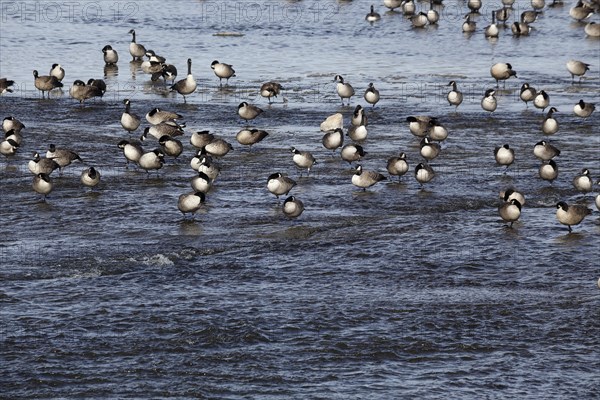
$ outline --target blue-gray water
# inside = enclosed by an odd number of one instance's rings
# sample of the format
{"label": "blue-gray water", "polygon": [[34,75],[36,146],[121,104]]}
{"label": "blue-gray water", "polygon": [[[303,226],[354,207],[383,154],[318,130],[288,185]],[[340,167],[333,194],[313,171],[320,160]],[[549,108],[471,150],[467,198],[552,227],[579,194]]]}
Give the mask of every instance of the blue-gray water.
{"label": "blue-gray water", "polygon": [[[382,4],[374,3],[383,19],[372,25],[363,20],[371,2],[322,1],[196,2],[0,2],[0,75],[16,81],[15,93],[0,96],[0,117],[13,115],[25,123],[22,145],[14,157],[0,159],[0,398],[21,398],[382,398],[496,399],[515,398],[597,398],[600,387],[600,293],[599,286],[600,214],[592,202],[600,187],[585,196],[574,189],[570,181],[585,166],[600,179],[599,110],[586,120],[573,115],[573,105],[581,99],[600,105],[600,41],[585,36],[582,24],[567,15],[572,4],[544,8],[529,37],[514,38],[506,28],[497,40],[484,39],[483,29],[501,2],[485,4],[474,35],[460,32],[467,2],[444,0],[439,25],[415,31],[401,13],[387,13]],[[382,100],[370,110],[364,167],[385,173],[386,160],[401,150],[407,153],[411,171],[400,181],[382,182],[363,193],[351,184],[352,167],[322,147],[319,125],[328,115],[342,111],[347,123],[370,81],[381,91]],[[132,112],[142,116],[155,106],[180,112],[187,123],[184,154],[150,175],[134,167],[127,169],[118,142],[131,136],[119,124],[124,98],[132,99]],[[177,209],[177,196],[190,191],[191,132],[205,128],[231,142],[235,150],[221,160],[222,172],[195,221],[184,220]],[[186,103],[149,79],[127,53],[131,28],[136,28],[137,40],[176,65],[182,79],[188,57],[199,87]],[[450,130],[440,156],[431,163],[437,176],[421,191],[411,172],[420,159],[418,139],[409,132],[405,118],[410,115],[435,115]],[[34,151],[45,152],[50,143],[77,151],[83,160],[52,176],[55,187],[45,203],[32,189],[27,163]],[[299,182],[292,192],[307,208],[297,220],[288,221],[266,186],[267,176],[280,170]],[[542,135],[543,112],[518,100],[523,81],[548,92],[561,128],[554,136]],[[236,110],[240,101],[254,102],[266,111],[251,124],[271,134],[249,151],[234,140],[242,126]],[[558,178],[552,185],[540,179],[532,145],[545,138],[561,149]],[[484,90],[496,86],[488,71],[495,62],[510,62],[518,75],[500,86],[497,111],[490,116],[479,108]],[[499,192],[511,185],[525,193],[527,203],[512,230],[498,217]],[[33,86],[33,68],[46,75],[54,62],[66,68],[65,87],[44,100]],[[81,106],[67,94],[74,79],[106,78],[108,93]],[[557,201],[584,204],[595,211],[570,233],[555,218]],[[289,146],[313,152],[318,162],[309,178],[294,167]],[[339,73],[357,89],[350,106],[341,107],[332,80]],[[236,75],[222,90],[209,65],[214,59],[235,65]],[[506,143],[515,149],[516,161],[506,172],[494,163],[493,148]],[[271,106],[257,94],[261,82],[277,79],[286,89]],[[93,192],[79,184],[79,174],[89,164],[102,172],[102,183]],[[573,85],[565,64],[571,58],[592,64],[580,84]],[[457,113],[444,99],[452,78],[466,94]],[[120,53],[118,68],[104,70],[101,49],[109,43]],[[514,6],[517,15],[530,4],[519,0]],[[213,36],[224,31],[243,33],[241,37]],[[143,144],[148,151],[159,145],[151,140]]]}

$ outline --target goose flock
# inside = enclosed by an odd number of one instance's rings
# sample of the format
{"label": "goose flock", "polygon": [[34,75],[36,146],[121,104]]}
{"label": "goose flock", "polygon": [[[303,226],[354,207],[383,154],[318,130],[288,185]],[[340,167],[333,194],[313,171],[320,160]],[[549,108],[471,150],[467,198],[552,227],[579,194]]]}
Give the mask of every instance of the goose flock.
{"label": "goose flock", "polygon": [[[192,132],[188,141],[180,140],[187,135],[184,114],[153,107],[142,117],[135,113],[135,99],[124,99],[120,124],[128,137],[117,139],[113,145],[121,150],[127,166],[134,165],[147,173],[161,170],[167,157],[178,158],[189,143],[195,150],[189,166],[196,174],[190,181],[191,191],[181,194],[176,205],[181,213],[194,215],[210,197],[210,193],[222,171],[219,159],[226,156],[235,146],[208,131]],[[349,183],[364,191],[383,181],[401,179],[411,168],[407,151],[401,151],[385,160],[387,175],[375,170],[366,170],[360,163],[368,153],[369,108],[374,109],[382,98],[376,81],[356,90],[340,73],[331,79],[342,105],[354,110],[348,116],[338,113],[323,116],[321,145],[350,165],[353,173]],[[197,92],[198,84],[191,70],[198,67],[188,57],[185,77],[178,79],[177,67],[168,63],[166,58],[138,43],[135,29],[130,29],[131,41],[128,49],[132,63],[139,63],[140,71],[149,75],[152,82],[161,81],[168,90],[181,96],[184,103]],[[412,115],[404,118],[409,131],[419,141],[419,154],[422,160],[414,161],[414,178],[422,188],[437,176],[430,162],[435,159],[443,159],[444,150],[443,143],[450,134],[437,115]],[[59,175],[74,162],[85,163],[79,155],[78,150],[50,144],[44,157],[35,152],[27,166],[32,175],[32,189],[45,199],[55,188],[55,170]],[[521,85],[519,97],[527,109],[530,102],[545,115],[540,131],[547,137],[556,134],[561,128],[554,114],[564,112],[551,105],[551,93],[534,88],[528,81]],[[266,178],[266,189],[277,197],[286,196],[281,206],[282,213],[289,218],[298,218],[306,208],[302,200],[290,194],[298,185],[297,181],[279,171],[271,171]],[[248,125],[257,119],[268,118],[269,111],[243,100],[237,107],[236,124],[241,119],[245,125],[235,136],[238,143],[249,148],[270,137],[267,131]],[[499,62],[490,66],[489,74],[494,83],[481,94],[480,106],[487,114],[498,112],[498,89],[510,79],[518,79],[517,67],[508,62]],[[434,7],[441,2],[429,1],[429,10],[417,12],[418,8],[412,0],[397,1],[385,0],[382,4],[390,10],[401,9],[416,30],[439,22],[439,15]],[[538,177],[551,183],[559,177],[556,158],[562,153],[545,139],[531,145],[533,153],[540,161]],[[26,127],[16,116],[5,116],[2,126],[6,138],[0,143],[0,153],[10,159],[19,150]],[[511,227],[520,218],[526,195],[512,188],[502,188],[498,215]],[[60,63],[50,65],[48,76],[33,70],[33,81],[42,98],[50,98],[53,91],[62,90],[67,73]],[[88,99],[103,98],[107,91],[107,86],[103,79],[74,80],[67,91],[82,107]],[[561,202],[556,203],[556,219],[570,230],[579,224],[593,211],[584,205]],[[525,11],[510,27],[514,36],[527,36],[545,4],[543,0],[531,0],[532,10]],[[312,169],[319,167],[319,162],[310,151],[290,146],[290,164],[309,177]],[[492,23],[481,32],[487,37],[496,37],[502,33],[498,23],[505,25],[512,15],[512,0],[502,0],[502,8],[492,11]],[[581,79],[598,64],[571,59],[566,63],[564,73],[574,85],[586,85]],[[503,143],[489,149],[490,161],[508,170],[515,160],[516,154],[510,143]],[[579,0],[568,14],[578,22],[600,11],[600,3],[596,0]],[[209,64],[221,87],[237,76],[233,65],[215,60]],[[600,182],[594,183],[585,163],[579,175],[572,178],[573,188],[584,194],[593,191]],[[449,107],[457,112],[465,97],[460,89],[461,81],[456,79],[449,82],[446,98]],[[99,186],[102,171],[98,166],[85,165],[80,175],[81,184],[92,189]],[[286,90],[280,82],[268,81],[255,89],[269,104]],[[481,7],[481,0],[468,0],[469,12],[461,28],[465,32],[477,32],[475,16]],[[595,111],[595,105],[588,99],[581,98],[572,108],[573,114],[583,119],[589,118]],[[116,66],[120,59],[117,50],[111,44],[99,46],[106,66]],[[0,78],[0,95],[10,95],[16,82],[7,78]],[[382,17],[372,4],[364,20],[375,25]],[[591,22],[584,26],[585,35],[599,37],[598,24]],[[367,104],[351,106],[357,97]],[[596,195],[595,204],[600,211],[600,195]],[[344,117],[349,117],[350,125],[345,127]]]}

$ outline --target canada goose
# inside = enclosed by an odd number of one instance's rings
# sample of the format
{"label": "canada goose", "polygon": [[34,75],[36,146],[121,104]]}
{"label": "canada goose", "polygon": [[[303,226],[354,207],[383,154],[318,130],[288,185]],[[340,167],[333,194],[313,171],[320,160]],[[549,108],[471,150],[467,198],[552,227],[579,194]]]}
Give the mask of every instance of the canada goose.
{"label": "canada goose", "polygon": [[523,83],[523,84],[520,91],[520,99],[526,103],[526,107],[528,108],[528,102],[534,100],[537,94],[536,89],[532,87],[527,83]]}
{"label": "canada goose", "polygon": [[220,85],[222,85],[222,79],[225,78],[228,85],[229,78],[236,76],[235,71],[232,67],[232,65],[227,64],[214,60],[211,64],[211,68],[220,81]]}
{"label": "canada goose", "polygon": [[537,94],[534,99],[534,106],[539,109],[542,109],[542,112],[548,107],[549,103],[549,96],[544,90],[540,90]]}
{"label": "canada goose", "polygon": [[[34,79],[34,86],[42,92],[42,96],[44,99],[44,94],[47,90],[49,92],[55,88],[63,87],[63,84],[56,77],[52,76],[39,76],[38,71],[34,69],[33,73]],[[49,93],[48,96],[49,99]]]}
{"label": "canada goose", "polygon": [[426,163],[419,163],[415,168],[415,178],[419,183],[421,188],[423,188],[423,183],[427,183],[433,179],[435,175],[434,170]]}
{"label": "canada goose", "polygon": [[448,85],[448,86],[452,86],[452,90],[451,91],[447,93],[447,99],[450,105],[454,105],[456,110],[463,100],[463,94],[457,88],[457,84],[453,79]]}
{"label": "canada goose", "polygon": [[388,8],[392,11],[393,11],[397,8],[401,7],[403,2],[403,0],[384,0],[383,2],[384,6]]}
{"label": "canada goose", "polygon": [[586,168],[581,169],[581,173],[576,176],[575,177],[572,182],[574,187],[580,192],[587,193],[591,191],[593,186],[593,182],[590,176],[590,171]]}
{"label": "canada goose", "polygon": [[367,139],[368,131],[365,125],[361,125],[357,126],[351,125],[348,129],[347,136],[349,136],[352,141],[357,142],[361,142]]}
{"label": "canada goose", "polygon": [[[596,207],[600,212],[600,194],[598,194],[595,198],[595,203]],[[600,181],[598,181],[597,184],[600,185]],[[600,284],[600,279],[599,282]]]}
{"label": "canada goose", "polygon": [[6,132],[5,133],[5,139],[6,141],[11,140],[18,146],[20,146],[22,142],[22,137],[20,133],[15,131],[16,130],[12,129]]}
{"label": "canada goose", "polygon": [[337,128],[333,130],[325,133],[322,139],[322,143],[325,148],[331,150],[335,153],[335,150],[343,145],[343,140],[344,136],[341,128]]}
{"label": "canada goose", "polygon": [[304,205],[302,201],[293,196],[289,196],[283,203],[282,210],[285,216],[289,218],[296,218],[301,215],[304,210]]}
{"label": "canada goose", "polygon": [[129,99],[124,99],[123,103],[125,104],[125,110],[121,116],[120,122],[123,128],[130,133],[136,130],[140,125],[141,121],[139,116],[130,112],[130,108],[131,104]]}
{"label": "canada goose", "polygon": [[177,205],[179,210],[184,215],[184,219],[186,213],[192,213],[192,219],[194,219],[195,213],[200,209],[202,205],[205,201],[205,197],[204,193],[200,192],[191,192],[193,193],[182,194],[179,196]]}
{"label": "canada goose", "polygon": [[482,1],[480,0],[468,0],[467,5],[470,10],[474,13],[478,13],[482,5]]}
{"label": "canada goose", "polygon": [[514,4],[515,0],[502,0],[502,4],[507,7],[512,8],[513,4]]}
{"label": "canada goose", "polygon": [[364,110],[361,105],[356,105],[355,109],[351,118],[351,123],[353,126],[368,125],[368,120]]}
{"label": "canada goose", "polygon": [[174,121],[170,120],[161,123],[157,125],[150,126],[145,128],[144,132],[140,138],[141,142],[147,139],[148,135],[152,135],[155,139],[159,139],[164,135],[175,136],[179,136],[184,134],[183,128],[185,127],[185,123],[181,125]]}
{"label": "canada goose", "polygon": [[476,22],[471,20],[471,13],[465,15],[465,21],[462,25],[462,31],[465,33],[470,33],[475,31],[476,29]]}
{"label": "canada goose", "polygon": [[324,132],[329,132],[339,128],[340,129],[342,129],[344,125],[343,120],[343,116],[341,113],[337,113],[327,117],[320,125],[320,130]]}
{"label": "canada goose", "polygon": [[69,93],[71,97],[77,100],[82,104],[87,99],[94,97],[102,97],[103,93],[98,87],[87,85],[81,80],[76,80],[73,84],[69,90]]}
{"label": "canada goose", "polygon": [[65,75],[65,71],[63,67],[59,64],[55,63],[56,64],[53,64],[50,70],[49,75],[55,77],[58,81],[62,81],[63,80]]}
{"label": "canada goose", "polygon": [[413,28],[422,28],[426,26],[428,22],[427,13],[426,15],[424,12],[420,12],[410,17],[410,20]]}
{"label": "canada goose", "polygon": [[192,168],[199,172],[202,172],[208,176],[212,180],[210,181],[215,181],[218,176],[220,172],[220,168],[214,163],[212,161],[208,155],[202,156],[199,154],[194,158],[198,157],[198,162],[195,164],[191,164]]}
{"label": "canada goose", "polygon": [[426,136],[430,129],[432,124],[433,117],[425,116],[410,116],[405,119],[409,124],[409,129],[412,134],[419,137],[423,137]]}
{"label": "canada goose", "polygon": [[495,79],[497,84],[496,87],[498,87],[500,79],[501,80],[505,81],[512,76],[518,77],[516,71],[512,70],[512,65],[509,63],[496,63],[491,67],[490,72],[491,76]]}
{"label": "canada goose", "polygon": [[247,121],[255,119],[255,118],[263,112],[263,110],[256,106],[246,103],[248,102],[243,102],[238,105],[238,115],[243,119]]}
{"label": "canada goose", "polygon": [[353,162],[358,161],[367,154],[364,150],[363,147],[357,144],[348,144],[342,147],[341,154],[341,158],[346,161],[350,164]]}
{"label": "canada goose", "polygon": [[580,101],[574,106],[573,110],[576,115],[583,118],[587,118],[592,114],[595,109],[595,105],[591,103],[585,103],[581,98]]}
{"label": "canada goose", "polygon": [[550,160],[548,161],[544,161],[540,167],[538,172],[540,177],[544,180],[550,181],[552,183],[558,176],[558,166],[554,160]]}
{"label": "canada goose", "polygon": [[595,22],[591,21],[584,27],[584,31],[588,36],[593,37],[600,37],[600,24],[599,24]]}
{"label": "canada goose", "polygon": [[144,60],[140,66],[142,72],[152,75],[151,80],[156,81],[161,76],[163,68],[163,63],[156,61],[151,61],[153,55],[147,51],[146,56],[150,58],[148,60]]}
{"label": "canada goose", "polygon": [[190,183],[192,188],[195,192],[208,193],[212,186],[212,179],[208,175],[201,171],[199,171],[197,175],[192,179]]}
{"label": "canada goose", "polygon": [[501,165],[506,166],[506,170],[513,163],[515,158],[514,154],[514,150],[510,148],[508,144],[504,144],[504,145],[500,147],[496,147],[494,150],[494,154],[497,165]]}
{"label": "canada goose", "polygon": [[101,177],[101,174],[94,167],[90,167],[82,171],[80,178],[81,183],[85,186],[90,187],[94,187],[98,185],[100,181]]}
{"label": "canada goose", "polygon": [[510,17],[512,13],[510,8],[504,7],[503,8],[496,10],[495,15],[496,13],[496,20],[500,22],[505,26],[506,22]]}
{"label": "canada goose", "polygon": [[32,186],[34,191],[40,194],[44,195],[44,201],[47,196],[53,189],[53,184],[50,178],[47,174],[39,173],[34,176]]}
{"label": "canada goose", "polygon": [[176,91],[184,97],[184,103],[186,103],[186,95],[193,93],[196,89],[197,83],[193,76],[191,71],[192,63],[191,57],[187,59],[188,71],[187,77],[183,79],[178,81],[178,82],[171,86],[171,91]]}
{"label": "canada goose", "polygon": [[429,137],[424,137],[420,143],[420,155],[428,161],[434,160],[440,154],[441,148],[439,144],[431,141]]}
{"label": "canada goose", "polygon": [[586,216],[591,214],[592,210],[583,205],[569,205],[565,202],[561,201],[562,202],[557,203],[557,209],[556,216],[559,222],[564,225],[568,225],[568,231],[572,232],[571,226],[580,224]]}
{"label": "canada goose", "polygon": [[394,176],[398,176],[400,181],[400,176],[402,176],[408,171],[409,167],[408,163],[406,160],[406,155],[404,152],[400,152],[398,156],[395,156],[388,159],[387,164],[387,170],[390,175]]}
{"label": "canada goose", "polygon": [[168,135],[164,135],[159,138],[159,143],[164,154],[175,158],[179,156],[183,151],[183,147],[182,142]]}
{"label": "canada goose", "polygon": [[484,28],[484,33],[486,38],[497,38],[499,34],[499,30],[497,25],[496,22],[496,12],[492,10],[492,21],[490,25],[486,26],[485,30]]}
{"label": "canada goose", "polygon": [[145,153],[138,159],[138,165],[148,173],[151,170],[158,170],[163,167],[164,161],[164,154],[161,149],[157,149]]}
{"label": "canada goose", "polygon": [[521,206],[525,206],[525,196],[521,193],[515,190],[514,188],[510,187],[504,191],[500,192],[500,197],[504,200],[502,201],[507,202],[511,200],[511,199],[515,199],[519,202]]}
{"label": "canada goose", "polygon": [[293,155],[292,159],[294,163],[298,168],[303,169],[307,169],[307,175],[310,175],[311,168],[317,163],[314,157],[310,152],[306,151],[301,151],[295,148],[296,147],[291,147],[291,151]]}
{"label": "canada goose", "polygon": [[580,0],[569,10],[569,15],[574,19],[578,21],[581,21],[589,17],[594,14],[594,10],[590,8],[586,5]]}
{"label": "canada goose", "polygon": [[132,56],[132,61],[135,61],[136,59],[141,60],[145,54],[146,50],[144,46],[140,44],[136,43],[136,34],[134,29],[129,30],[129,34],[132,34],[132,39],[129,45],[129,51]]}
{"label": "canada goose", "polygon": [[106,65],[113,65],[117,64],[118,60],[118,55],[117,51],[113,49],[110,45],[107,45],[102,48],[103,56],[104,61]]}
{"label": "canada goose", "polygon": [[5,133],[12,130],[16,133],[20,133],[25,127],[23,123],[13,116],[9,116],[4,118],[2,124],[2,128]]}
{"label": "canada goose", "polygon": [[14,155],[19,147],[19,145],[16,141],[11,138],[6,139],[5,137],[5,140],[1,141],[0,144],[0,154],[1,154],[7,157],[10,156]]}
{"label": "canada goose", "polygon": [[559,127],[558,121],[553,117],[553,113],[558,111],[555,107],[551,107],[548,112],[542,124],[542,132],[547,135],[550,135],[555,133],[558,131]]}
{"label": "canada goose", "polygon": [[534,10],[525,10],[527,11],[522,12],[520,16],[520,17],[521,22],[528,24],[530,24],[536,21],[538,14],[538,12]]}
{"label": "canada goose", "polygon": [[405,16],[413,16],[416,10],[416,6],[414,0],[404,0],[402,3],[402,11]]}
{"label": "canada goose", "polygon": [[243,145],[251,146],[261,141],[268,136],[267,132],[263,130],[253,129],[244,128],[239,131],[236,136],[236,140]]}
{"label": "canada goose", "polygon": [[534,155],[539,159],[543,161],[547,161],[555,157],[560,155],[561,151],[554,146],[544,140],[543,140],[535,144],[533,151]]}
{"label": "canada goose", "polygon": [[0,78],[0,94],[3,94],[8,92],[12,94],[13,90],[11,87],[16,83],[12,80],[8,80],[7,78]]}
{"label": "canada goose", "polygon": [[165,86],[167,83],[169,80],[172,86],[173,85],[178,73],[177,69],[174,65],[170,64],[162,64],[160,72],[154,73],[151,78],[152,81],[157,81],[161,77],[163,78]]}
{"label": "canada goose", "polygon": [[370,8],[370,12],[366,15],[365,20],[369,22],[374,22],[380,20],[381,18],[380,14],[374,11],[374,5],[371,5]]}
{"label": "canada goose", "polygon": [[350,103],[350,99],[355,93],[354,89],[349,83],[345,82],[341,75],[336,75],[333,82],[337,82],[336,86],[336,90],[338,95],[341,99],[342,103],[342,107],[344,104],[344,99],[348,99],[348,106]]}
{"label": "canada goose", "polygon": [[33,153],[33,159],[28,162],[28,170],[35,175],[42,173],[43,174],[49,175],[55,170],[60,168],[59,164],[51,158],[41,158],[38,152]]}
{"label": "canada goose", "polygon": [[232,145],[223,139],[219,138],[215,138],[204,147],[207,153],[215,157],[222,157],[226,155],[229,151],[233,150]]}
{"label": "canada goose", "polygon": [[511,30],[514,36],[528,36],[531,30],[531,28],[527,23],[523,22],[519,22],[515,21],[511,26]]}
{"label": "canada goose", "polygon": [[495,97],[495,93],[496,93],[494,89],[487,89],[484,96],[481,102],[481,106],[485,111],[492,112],[492,113],[496,110],[497,106],[497,101]]}
{"label": "canada goose", "polygon": [[155,108],[146,113],[145,117],[148,122],[153,125],[157,125],[163,122],[173,120],[177,120],[183,118],[183,116],[177,113],[157,108]]}
{"label": "canada goose", "polygon": [[296,182],[292,179],[283,175],[280,173],[273,173],[268,177],[267,182],[267,187],[269,191],[276,196],[279,201],[279,195],[287,195],[292,188],[296,186]]}
{"label": "canada goose", "polygon": [[140,144],[136,142],[132,142],[125,140],[123,140],[118,143],[118,147],[123,150],[123,153],[126,159],[126,164],[128,167],[129,162],[138,163],[140,158],[143,154],[143,150]]}
{"label": "canada goose", "polygon": [[379,91],[375,88],[373,83],[369,83],[368,87],[365,91],[364,95],[363,96],[365,100],[366,101],[374,107],[379,100],[380,100],[380,96]]}
{"label": "canada goose", "polygon": [[375,171],[364,171],[361,165],[357,165],[355,172],[352,177],[351,181],[353,185],[363,189],[363,191],[379,182],[387,179],[385,176]]}
{"label": "canada goose", "polygon": [[433,4],[433,0],[430,0],[430,9],[426,12],[427,19],[430,24],[436,24],[439,20],[439,13],[434,9]]}
{"label": "canada goose", "polygon": [[531,0],[531,4],[533,9],[536,10],[540,10],[544,8],[545,4],[545,0]]}
{"label": "canada goose", "polygon": [[193,133],[190,138],[190,142],[194,147],[198,149],[202,149],[209,143],[214,139],[214,135],[210,134],[208,130],[203,130],[205,131],[198,131]]}
{"label": "canada goose", "polygon": [[438,120],[434,118],[431,121],[429,132],[429,137],[431,140],[440,141],[440,142],[445,140],[448,136],[448,132],[446,128],[438,122]]}
{"label": "canada goose", "polygon": [[69,165],[74,161],[79,160],[77,161],[83,162],[79,155],[75,152],[71,150],[64,148],[57,148],[54,144],[50,144],[48,151],[46,153],[46,158],[54,159],[59,166],[59,172],[61,172],[63,168]]}
{"label": "canada goose", "polygon": [[101,97],[106,93],[107,87],[105,81],[101,79],[98,79],[90,78],[87,83],[87,85],[98,88],[99,89],[101,93],[99,97]]}
{"label": "canada goose", "polygon": [[266,97],[268,100],[269,104],[271,104],[271,98],[273,97],[277,97],[280,93],[282,90],[286,90],[282,87],[282,85],[276,82],[267,82],[263,84],[262,84],[260,89],[260,93],[262,97]]}
{"label": "canada goose", "polygon": [[518,220],[521,214],[521,205],[519,201],[515,199],[512,199],[506,202],[505,202],[498,208],[498,212],[502,219],[506,222],[510,222],[510,227],[512,228],[514,222]]}
{"label": "canada goose", "polygon": [[581,82],[581,78],[590,68],[590,64],[587,64],[580,61],[574,60],[569,60],[566,64],[566,66],[568,70],[572,76],[572,83],[574,83],[574,78],[575,76],[579,76],[579,82]]}

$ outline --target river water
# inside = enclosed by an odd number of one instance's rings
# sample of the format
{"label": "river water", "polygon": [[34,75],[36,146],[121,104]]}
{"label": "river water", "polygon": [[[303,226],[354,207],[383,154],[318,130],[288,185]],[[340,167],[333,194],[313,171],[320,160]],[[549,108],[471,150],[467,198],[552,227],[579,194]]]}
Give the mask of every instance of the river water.
{"label": "river water", "polygon": [[[345,399],[356,398],[491,398],[596,398],[600,387],[599,287],[600,214],[592,201],[600,188],[587,195],[577,192],[570,181],[585,167],[600,179],[600,112],[582,120],[571,111],[580,99],[600,105],[600,41],[584,36],[584,25],[569,18],[569,3],[543,9],[529,37],[513,37],[507,27],[496,40],[484,38],[483,29],[497,5],[486,4],[471,36],[460,32],[467,2],[449,0],[437,7],[441,17],[438,25],[415,30],[401,13],[387,13],[382,4],[375,4],[383,19],[373,24],[364,21],[370,2],[292,1],[231,2],[189,0],[174,2],[0,2],[0,76],[16,80],[15,92],[0,96],[0,117],[14,115],[26,125],[17,155],[0,159],[0,263],[0,398],[299,398]],[[154,107],[177,111],[185,119],[184,153],[151,175],[126,163],[117,142],[138,137],[147,123],[130,135],[119,124],[125,98],[131,99],[132,112],[142,116]],[[363,168],[384,173],[387,159],[404,150],[411,168],[406,176],[381,182],[364,192],[351,185],[352,167],[321,145],[320,123],[331,114],[342,112],[346,126],[356,104],[365,106],[369,120]],[[177,207],[178,195],[191,191],[191,132],[206,129],[232,143],[234,150],[220,160],[221,173],[195,219],[183,218]],[[127,53],[133,27],[138,41],[176,65],[182,79],[188,57],[199,88],[186,100],[149,80]],[[431,162],[437,176],[422,189],[414,178],[413,169],[421,160],[418,139],[409,132],[405,118],[411,115],[436,115],[449,132],[439,157]],[[43,154],[51,143],[77,151],[83,160],[52,174],[54,189],[45,201],[33,191],[27,164],[35,150]],[[299,184],[290,192],[305,203],[305,211],[298,219],[288,220],[266,185],[268,175],[282,171]],[[518,99],[523,81],[549,93],[561,129],[550,137],[540,132],[544,113]],[[236,143],[235,135],[244,125],[236,114],[240,101],[254,103],[265,110],[251,125],[269,132],[267,139],[249,149]],[[553,184],[540,180],[533,145],[544,138],[560,149],[558,178]],[[479,107],[485,89],[496,87],[488,71],[495,62],[510,62],[517,74],[498,89],[498,109],[491,116]],[[499,192],[512,185],[527,196],[520,219],[511,229],[498,217]],[[65,86],[43,99],[33,85],[32,69],[46,75],[54,62],[66,68]],[[570,233],[555,218],[557,201],[584,204],[595,211]],[[73,81],[104,78],[109,88],[103,99],[91,99],[81,106],[67,92]],[[312,152],[318,163],[308,177],[292,163],[291,146]],[[339,73],[357,89],[350,106],[342,106],[332,81]],[[237,75],[221,88],[209,65],[214,59],[234,65]],[[274,79],[286,88],[271,106],[257,94],[259,85]],[[507,169],[494,163],[493,148],[507,143],[515,150],[516,162]],[[573,84],[564,64],[571,58],[592,64],[580,83]],[[79,176],[86,166],[96,166],[103,178],[94,191],[80,185]],[[466,98],[456,111],[445,100],[448,81],[456,79]],[[104,68],[101,49],[108,43],[120,53],[117,68]],[[373,110],[361,97],[370,81],[381,91],[381,100]],[[516,1],[514,14],[529,8],[529,2]],[[153,138],[143,143],[146,151],[159,146]],[[218,32],[236,32],[242,36],[214,36]]]}

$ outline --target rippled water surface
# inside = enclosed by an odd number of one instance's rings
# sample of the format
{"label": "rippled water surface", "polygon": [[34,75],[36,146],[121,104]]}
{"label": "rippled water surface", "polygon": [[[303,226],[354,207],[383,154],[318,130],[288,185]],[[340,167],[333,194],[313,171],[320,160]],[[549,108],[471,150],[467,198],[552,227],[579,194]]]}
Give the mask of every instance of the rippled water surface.
{"label": "rippled water surface", "polygon": [[[580,99],[600,105],[600,41],[584,36],[584,25],[569,18],[569,3],[543,9],[529,37],[513,37],[508,27],[494,40],[485,39],[482,31],[501,2],[485,4],[473,35],[460,32],[467,2],[444,0],[438,25],[415,30],[401,13],[386,12],[382,4],[374,3],[383,18],[372,25],[364,21],[370,2],[318,1],[39,2],[0,2],[0,76],[16,80],[15,93],[0,96],[0,117],[13,115],[25,123],[22,145],[14,156],[0,159],[0,393],[2,398],[440,398],[596,398],[600,385],[599,337],[600,214],[593,203],[600,187],[587,195],[577,192],[570,181],[585,167],[600,179],[600,112],[582,120],[571,111]],[[118,141],[138,138],[147,121],[130,136],[119,123],[125,97],[131,99],[132,112],[142,116],[156,106],[185,116],[184,153],[153,174],[126,165]],[[347,126],[356,104],[365,106],[369,120],[363,167],[386,174],[386,160],[404,150],[411,168],[407,176],[385,180],[364,192],[351,185],[352,166],[322,147],[319,125],[327,116],[341,111]],[[219,161],[222,172],[194,221],[177,210],[178,195],[191,191],[191,132],[207,129],[233,144],[234,150]],[[127,53],[133,27],[140,43],[166,57],[185,76],[185,61],[191,57],[199,89],[186,100],[151,81]],[[412,172],[419,161],[419,139],[410,133],[405,118],[410,115],[436,115],[450,133],[439,157],[431,162],[437,176],[421,190]],[[50,143],[76,151],[83,160],[53,174],[54,189],[45,202],[32,189],[27,163],[35,150],[44,154]],[[298,220],[288,220],[266,186],[267,176],[280,170],[299,183],[291,192],[307,207]],[[561,130],[549,137],[540,132],[544,113],[518,99],[524,81],[549,93]],[[265,140],[249,149],[237,143],[234,136],[244,125],[236,114],[240,101],[255,103],[266,111],[251,124],[270,133]],[[488,71],[495,62],[510,62],[518,75],[498,88],[498,109],[491,116],[479,107],[484,90],[496,86]],[[558,178],[553,184],[540,180],[533,145],[546,139],[560,149]],[[499,192],[512,185],[527,196],[520,219],[511,229],[498,217]],[[54,62],[66,68],[65,86],[43,99],[33,85],[32,69],[46,75]],[[595,211],[570,233],[555,218],[557,201],[584,204]],[[81,106],[67,92],[73,80],[106,79],[108,93]],[[318,163],[308,177],[293,165],[289,147],[312,151]],[[350,106],[341,106],[332,78],[339,73],[357,89]],[[209,65],[214,59],[234,65],[237,75],[221,88]],[[261,83],[271,80],[279,81],[286,88],[271,106],[257,94]],[[506,170],[494,163],[493,148],[506,143],[515,150],[516,162]],[[573,84],[564,64],[571,58],[592,64],[580,83]],[[84,189],[78,177],[86,166],[97,167],[103,180],[95,190]],[[456,111],[445,99],[448,81],[456,79],[466,98]],[[110,43],[120,54],[117,68],[105,68],[100,49]],[[361,95],[372,81],[383,97],[374,109],[368,108]],[[516,1],[514,15],[530,8],[528,2]],[[159,147],[154,138],[144,142],[145,151]],[[218,32],[236,32],[242,36],[214,36]]]}

